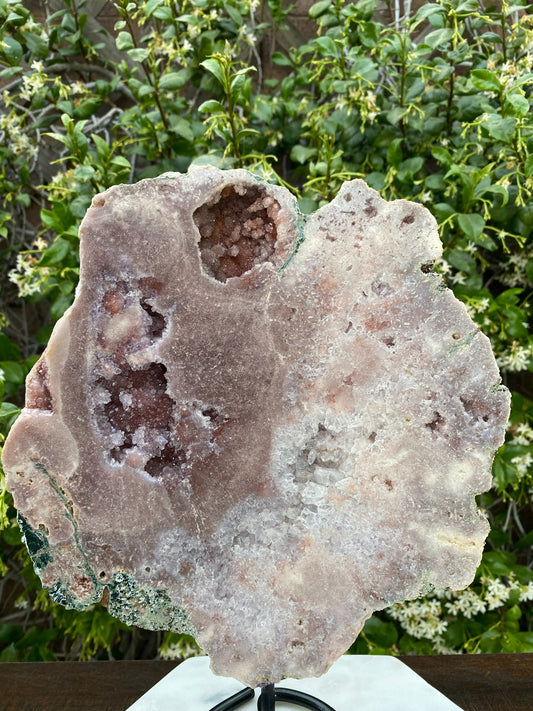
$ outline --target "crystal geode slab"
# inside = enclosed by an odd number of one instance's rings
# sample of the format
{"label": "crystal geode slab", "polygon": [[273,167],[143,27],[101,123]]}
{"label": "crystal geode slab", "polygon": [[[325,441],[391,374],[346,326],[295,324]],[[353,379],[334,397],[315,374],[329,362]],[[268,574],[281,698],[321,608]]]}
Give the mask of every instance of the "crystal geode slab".
{"label": "crystal geode slab", "polygon": [[120,620],[147,628],[191,631],[211,658],[213,671],[253,686],[266,681],[321,675],[350,645],[372,612],[437,586],[459,589],[471,583],[489,527],[473,496],[490,488],[492,456],[503,439],[509,404],[488,341],[430,266],[442,252],[435,221],[425,207],[402,200],[387,203],[361,181],[347,182],[332,202],[309,217],[301,216],[289,191],[263,182],[243,170],[198,169],[110,189],[94,199],[81,228],[81,278],[74,305],[57,324],[48,347],[28,378],[26,406],[5,443],[3,462],[27,544],[40,577],[56,601],[80,610],[101,599]]}

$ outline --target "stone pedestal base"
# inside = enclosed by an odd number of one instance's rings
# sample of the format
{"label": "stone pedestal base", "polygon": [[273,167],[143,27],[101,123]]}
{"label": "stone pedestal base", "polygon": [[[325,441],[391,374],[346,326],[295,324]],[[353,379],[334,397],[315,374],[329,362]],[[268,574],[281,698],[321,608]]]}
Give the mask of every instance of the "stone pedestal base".
{"label": "stone pedestal base", "polygon": [[[281,682],[280,686],[306,692],[328,703],[337,711],[429,711],[462,711],[457,706],[396,658],[387,656],[343,656],[335,662],[328,672],[321,677],[297,680],[286,679]],[[208,657],[198,657],[187,660],[165,677],[130,707],[127,711],[209,711],[212,707],[243,688],[242,684],[230,678],[216,676],[210,672]],[[241,706],[239,711],[255,711],[259,693],[256,689],[256,697]],[[279,701],[276,705],[276,711],[294,711],[299,707]]]}

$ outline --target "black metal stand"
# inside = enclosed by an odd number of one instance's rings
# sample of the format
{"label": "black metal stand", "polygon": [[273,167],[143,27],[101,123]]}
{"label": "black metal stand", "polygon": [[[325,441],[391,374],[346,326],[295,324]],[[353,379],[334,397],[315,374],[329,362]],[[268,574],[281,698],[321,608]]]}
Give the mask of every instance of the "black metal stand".
{"label": "black metal stand", "polygon": [[[258,711],[275,711],[275,705],[276,701],[283,701],[309,709],[312,711],[335,711],[330,705],[311,695],[291,689],[283,688],[275,688],[275,684],[266,684],[261,690],[257,705]],[[246,688],[213,707],[209,711],[232,711],[245,702],[254,697],[254,690],[250,688]]]}

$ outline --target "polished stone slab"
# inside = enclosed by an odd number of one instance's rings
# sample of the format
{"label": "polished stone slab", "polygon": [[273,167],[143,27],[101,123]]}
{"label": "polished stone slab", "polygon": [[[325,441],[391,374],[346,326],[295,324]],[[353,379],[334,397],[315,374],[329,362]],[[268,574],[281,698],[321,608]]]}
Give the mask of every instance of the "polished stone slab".
{"label": "polished stone slab", "polygon": [[[331,705],[337,711],[460,711],[460,708],[396,658],[388,656],[345,655],[335,662],[327,673],[321,677],[296,680],[284,679],[279,686],[298,690],[312,695]],[[210,670],[208,657],[199,657],[186,660],[165,677],[130,707],[127,711],[208,711],[214,706],[243,688],[242,684],[231,678],[215,676]],[[255,711],[259,690],[254,698],[239,707],[240,711]],[[279,701],[276,705],[276,711],[293,711],[299,707]]]}

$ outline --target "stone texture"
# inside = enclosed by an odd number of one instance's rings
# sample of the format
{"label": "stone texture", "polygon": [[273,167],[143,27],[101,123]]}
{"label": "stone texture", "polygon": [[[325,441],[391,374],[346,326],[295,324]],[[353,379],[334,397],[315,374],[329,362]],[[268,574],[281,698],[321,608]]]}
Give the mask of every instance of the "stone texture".
{"label": "stone texture", "polygon": [[80,609],[102,599],[113,615],[142,627],[192,631],[211,658],[213,671],[250,684],[322,674],[348,648],[372,612],[436,586],[464,587],[472,580],[489,527],[473,496],[490,488],[492,453],[502,442],[509,404],[487,340],[430,266],[441,252],[435,221],[425,207],[402,200],[387,203],[361,181],[347,182],[333,202],[308,218],[299,214],[291,194],[243,172],[198,167],[189,173],[115,187],[96,197],[81,227],[81,278],[74,305],[56,326],[47,349],[27,380],[27,404],[5,444],[3,462],[28,546],[41,579],[56,601]]}

